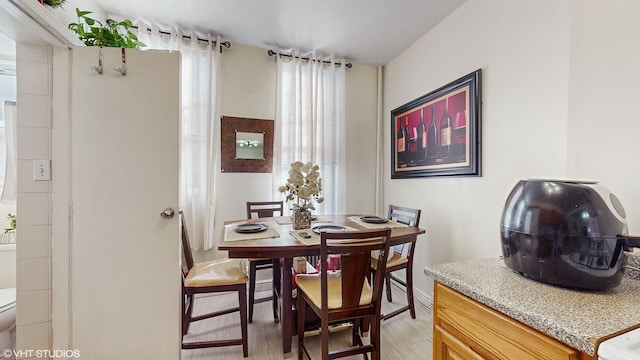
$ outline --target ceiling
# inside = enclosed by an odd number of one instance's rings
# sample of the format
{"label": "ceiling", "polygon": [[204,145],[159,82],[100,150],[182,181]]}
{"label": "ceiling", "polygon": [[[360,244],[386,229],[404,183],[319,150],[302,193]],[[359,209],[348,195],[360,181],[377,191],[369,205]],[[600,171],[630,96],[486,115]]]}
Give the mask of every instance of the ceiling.
{"label": "ceiling", "polygon": [[108,16],[117,19],[146,20],[166,29],[177,25],[187,30],[194,29],[201,33],[209,32],[221,35],[226,41],[270,49],[297,49],[303,53],[313,50],[319,55],[339,59],[344,58],[351,62],[375,66],[386,65],[394,58],[467,0],[323,0],[319,1],[299,0],[95,0]]}

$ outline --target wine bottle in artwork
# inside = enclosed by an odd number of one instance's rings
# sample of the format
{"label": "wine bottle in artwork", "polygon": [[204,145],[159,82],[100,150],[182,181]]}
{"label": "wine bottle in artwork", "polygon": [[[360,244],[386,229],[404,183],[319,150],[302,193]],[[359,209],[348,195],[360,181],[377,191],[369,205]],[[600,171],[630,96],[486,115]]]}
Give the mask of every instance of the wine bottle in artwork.
{"label": "wine bottle in artwork", "polygon": [[[404,160],[407,165],[413,165],[411,164],[412,158],[412,148],[411,150],[412,142],[412,138],[411,131],[410,129],[408,116],[405,116],[404,134],[405,140],[405,158]],[[415,139],[413,139],[413,142],[415,142]]]}
{"label": "wine bottle in artwork", "polygon": [[406,137],[405,129],[402,122],[402,119],[399,119],[400,126],[397,137],[397,157],[398,167],[402,167],[406,166],[407,150],[407,144],[408,140]]}
{"label": "wine bottle in artwork", "polygon": [[416,159],[418,162],[422,162],[426,160],[427,156],[427,129],[426,125],[424,121],[424,108],[420,108],[420,121],[417,128],[417,148]]}
{"label": "wine bottle in artwork", "polygon": [[409,158],[408,162],[409,166],[415,166],[417,161],[418,142],[417,135],[417,128],[415,127],[410,127],[409,130]]}
{"label": "wine bottle in artwork", "polygon": [[451,156],[452,134],[452,118],[449,113],[448,106],[448,98],[445,98],[445,104],[443,114],[440,120],[440,147],[439,154],[441,158],[448,158]]}
{"label": "wine bottle in artwork", "polygon": [[431,114],[430,121],[427,133],[427,158],[434,161],[438,156],[439,145],[438,142],[438,132],[436,124],[435,107],[434,105],[431,105]]}

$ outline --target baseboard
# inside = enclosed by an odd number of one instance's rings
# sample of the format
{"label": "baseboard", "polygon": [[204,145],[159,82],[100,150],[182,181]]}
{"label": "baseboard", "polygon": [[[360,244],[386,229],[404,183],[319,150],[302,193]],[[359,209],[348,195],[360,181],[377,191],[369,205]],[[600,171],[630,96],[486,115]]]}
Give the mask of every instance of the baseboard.
{"label": "baseboard", "polygon": [[[433,296],[429,294],[427,294],[421,291],[414,288],[414,299],[417,303],[425,308],[430,311],[434,310],[433,309]],[[401,286],[394,282],[392,282],[392,286],[394,286],[398,289],[403,292],[405,291],[405,288]]]}

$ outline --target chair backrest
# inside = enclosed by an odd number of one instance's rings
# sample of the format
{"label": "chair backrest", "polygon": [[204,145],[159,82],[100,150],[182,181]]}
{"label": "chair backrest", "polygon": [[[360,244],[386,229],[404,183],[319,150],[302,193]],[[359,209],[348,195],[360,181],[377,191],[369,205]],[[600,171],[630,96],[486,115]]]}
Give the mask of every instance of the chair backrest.
{"label": "chair backrest", "polygon": [[[409,208],[393,205],[389,205],[388,218],[396,221],[400,223],[414,227],[419,227],[421,211],[420,209]],[[408,258],[412,257],[415,243],[411,242],[412,243],[406,243],[394,246],[392,251],[397,254]]]}
{"label": "chair backrest", "polygon": [[283,201],[270,201],[266,202],[246,202],[247,219],[253,219],[255,214],[257,218],[271,217],[278,216],[283,216]]}
{"label": "chair backrest", "polygon": [[185,217],[182,211],[179,212],[181,223],[181,232],[182,254],[182,269],[183,275],[185,278],[189,271],[194,265],[193,256],[191,250],[190,242],[187,229]]}
{"label": "chair backrest", "polygon": [[373,290],[371,305],[379,309],[381,300],[384,275],[391,231],[388,227],[384,229],[376,230],[341,232],[322,232],[320,257],[321,271],[321,285],[322,307],[323,311],[328,311],[328,295],[327,274],[328,268],[327,261],[330,255],[338,254],[341,256],[340,263],[342,299],[342,309],[358,307],[363,288],[371,272],[371,251],[380,251],[380,256],[377,260],[377,268],[382,271],[376,271],[372,282]]}
{"label": "chair backrest", "polygon": [[421,210],[393,205],[389,205],[388,218],[407,225],[414,227],[419,227],[420,216],[421,214]]}

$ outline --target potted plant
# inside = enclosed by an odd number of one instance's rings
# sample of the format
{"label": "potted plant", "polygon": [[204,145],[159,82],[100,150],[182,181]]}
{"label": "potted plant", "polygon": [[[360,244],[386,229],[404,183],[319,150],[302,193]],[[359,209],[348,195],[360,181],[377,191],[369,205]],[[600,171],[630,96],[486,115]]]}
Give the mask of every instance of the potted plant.
{"label": "potted plant", "polygon": [[53,8],[59,7],[67,1],[65,0],[44,0],[41,2]]}
{"label": "potted plant", "polygon": [[289,177],[286,184],[277,188],[280,192],[286,194],[286,201],[295,201],[291,209],[293,212],[293,224],[295,230],[311,228],[311,215],[310,210],[315,210],[314,202],[320,203],[325,199],[320,196],[322,189],[322,180],[319,176],[319,167],[310,163],[304,164],[298,161],[291,164],[291,168],[289,171]]}
{"label": "potted plant", "polygon": [[7,217],[10,221],[10,223],[9,227],[4,229],[4,233],[16,232],[16,215],[9,213]]}
{"label": "potted plant", "polygon": [[75,32],[80,40],[87,46],[98,46],[128,48],[134,48],[145,47],[146,45],[138,40],[137,36],[128,29],[133,26],[131,21],[127,19],[118,22],[107,18],[106,24],[87,16],[93,12],[87,11],[82,11],[76,8],[76,12],[78,19],[78,23],[69,23],[68,28]]}

